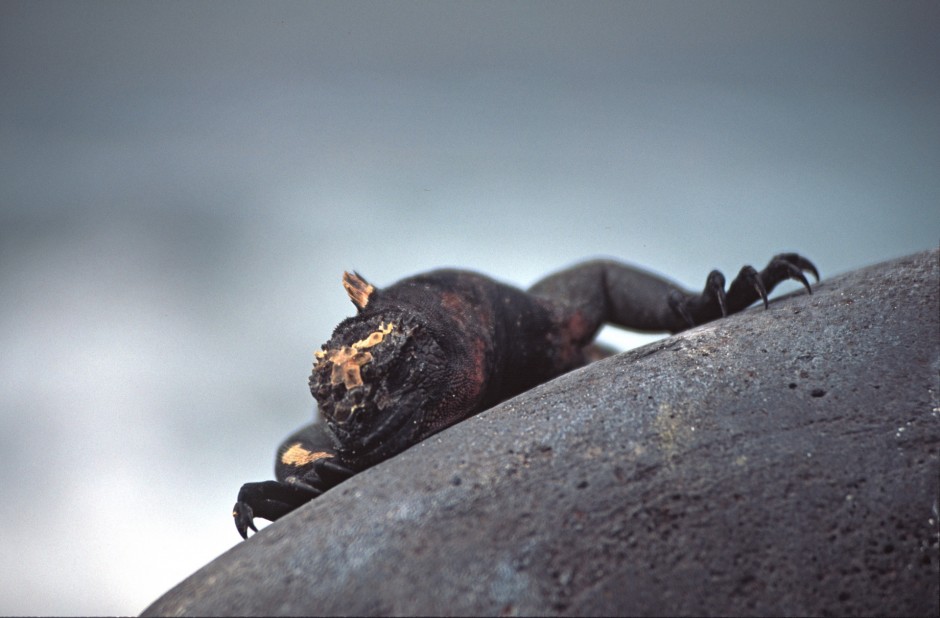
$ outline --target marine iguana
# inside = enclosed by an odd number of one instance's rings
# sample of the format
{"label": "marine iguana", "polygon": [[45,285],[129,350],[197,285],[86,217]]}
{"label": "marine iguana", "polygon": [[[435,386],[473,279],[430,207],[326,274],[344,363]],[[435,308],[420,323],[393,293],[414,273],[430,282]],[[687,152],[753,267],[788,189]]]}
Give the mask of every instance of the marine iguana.
{"label": "marine iguana", "polygon": [[322,417],[291,435],[277,450],[276,480],[243,484],[232,513],[242,538],[255,528],[255,516],[274,521],[348,478],[404,450],[443,429],[537,385],[585,364],[591,359],[594,337],[604,323],[641,331],[675,333],[742,310],[760,298],[767,308],[769,292],[784,279],[796,279],[812,294],[804,270],[819,280],[818,271],[809,260],[793,252],[776,255],[761,272],[745,265],[725,292],[725,276],[713,269],[701,294],[691,293],[649,272],[613,261],[591,260],[549,276],[524,291],[470,271],[438,270],[405,279],[379,290],[357,274],[344,273],[343,284],[358,314],[341,322],[316,356],[309,385]]}

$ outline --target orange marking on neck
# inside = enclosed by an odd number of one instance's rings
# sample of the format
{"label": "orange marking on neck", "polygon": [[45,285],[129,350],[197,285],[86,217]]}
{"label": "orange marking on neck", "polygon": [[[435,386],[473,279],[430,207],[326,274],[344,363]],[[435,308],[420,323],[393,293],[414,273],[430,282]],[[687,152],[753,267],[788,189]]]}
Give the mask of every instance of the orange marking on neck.
{"label": "orange marking on neck", "polygon": [[306,449],[299,442],[290,446],[281,456],[281,463],[287,465],[298,467],[307,465],[321,459],[332,457],[334,454],[324,451],[312,452]]}

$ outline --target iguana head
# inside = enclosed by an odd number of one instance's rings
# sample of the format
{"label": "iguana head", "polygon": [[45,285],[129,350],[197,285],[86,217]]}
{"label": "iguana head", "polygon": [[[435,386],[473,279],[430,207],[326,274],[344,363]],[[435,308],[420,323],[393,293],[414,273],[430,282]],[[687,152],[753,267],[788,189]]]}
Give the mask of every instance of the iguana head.
{"label": "iguana head", "polygon": [[448,386],[447,359],[439,344],[419,319],[403,311],[390,309],[386,311],[361,313],[340,323],[330,340],[316,354],[317,359],[310,380],[311,392],[318,402],[320,413],[334,437],[339,456],[352,467],[367,467],[409,447],[427,435],[428,423]]}

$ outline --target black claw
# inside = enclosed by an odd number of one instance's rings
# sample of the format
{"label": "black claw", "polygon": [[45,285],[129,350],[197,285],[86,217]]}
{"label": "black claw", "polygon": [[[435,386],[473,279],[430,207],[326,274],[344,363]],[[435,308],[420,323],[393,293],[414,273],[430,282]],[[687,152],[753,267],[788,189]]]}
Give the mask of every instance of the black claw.
{"label": "black claw", "polygon": [[786,274],[786,278],[792,279],[798,281],[802,284],[809,294],[813,294],[810,284],[802,272],[805,270],[813,274],[816,281],[819,282],[819,277],[818,272],[812,263],[797,254],[781,254],[774,257],[767,268],[784,269]]}
{"label": "black claw", "polygon": [[801,266],[804,270],[806,270],[812,273],[814,277],[814,280],[818,283],[821,279],[818,271],[814,265],[808,261],[804,259],[805,265]]}
{"label": "black claw", "polygon": [[809,294],[812,294],[812,290],[810,285],[808,281],[801,270],[796,266],[789,264],[791,276],[790,278],[794,279],[798,281],[805,287]]}
{"label": "black claw", "polygon": [[754,287],[759,295],[763,303],[765,310],[769,309],[769,302],[767,293],[762,283],[759,279],[755,282]]}
{"label": "black claw", "polygon": [[232,513],[237,530],[243,539],[247,539],[249,528],[257,533],[258,531],[253,521],[253,511],[250,506],[243,502],[239,501],[234,505]]}
{"label": "black claw", "polygon": [[813,275],[816,282],[820,282],[820,276],[818,270],[812,262],[798,254],[792,253],[787,253],[785,254],[780,254],[774,257],[774,260],[781,260],[787,262],[792,265],[797,267],[801,271],[805,271],[809,272]]}
{"label": "black claw", "polygon": [[720,271],[714,270],[709,275],[707,281],[707,289],[716,297],[723,317],[728,316],[727,300],[725,290],[725,279],[723,275]]}
{"label": "black claw", "polygon": [[762,279],[760,274],[752,266],[743,266],[738,277],[744,277],[746,281],[756,292],[762,301],[765,311],[769,306],[768,293]]}

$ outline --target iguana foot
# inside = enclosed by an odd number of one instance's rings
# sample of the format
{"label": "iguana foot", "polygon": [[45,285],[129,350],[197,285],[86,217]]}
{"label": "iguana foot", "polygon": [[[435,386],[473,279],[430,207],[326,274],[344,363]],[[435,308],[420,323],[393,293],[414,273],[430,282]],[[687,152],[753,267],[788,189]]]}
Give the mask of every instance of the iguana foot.
{"label": "iguana foot", "polygon": [[322,493],[322,492],[307,484],[290,484],[277,481],[266,481],[262,482],[244,484],[239,492],[237,501],[233,508],[232,514],[238,531],[243,538],[247,538],[247,532],[249,528],[254,531],[258,531],[254,523],[254,518],[259,517],[273,521],[288,513]]}
{"label": "iguana foot", "polygon": [[774,256],[763,270],[759,272],[750,266],[744,266],[725,293],[724,287],[725,278],[719,271],[713,270],[708,276],[704,290],[699,296],[677,292],[668,297],[670,306],[691,327],[741,311],[759,299],[768,307],[768,294],[781,282],[788,279],[799,281],[811,295],[811,287],[803,272],[810,272],[818,283],[820,278],[816,267],[807,259],[795,253],[785,253]]}
{"label": "iguana foot", "polygon": [[312,469],[302,476],[287,476],[284,481],[269,481],[243,484],[232,512],[237,530],[243,538],[247,538],[248,529],[258,532],[253,519],[258,517],[272,521],[276,520],[320,495],[327,490],[352,476],[354,472],[336,461],[323,459],[314,463]]}

